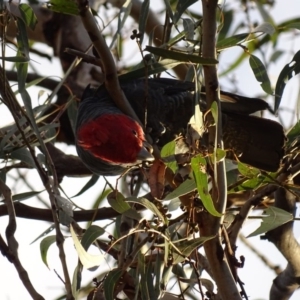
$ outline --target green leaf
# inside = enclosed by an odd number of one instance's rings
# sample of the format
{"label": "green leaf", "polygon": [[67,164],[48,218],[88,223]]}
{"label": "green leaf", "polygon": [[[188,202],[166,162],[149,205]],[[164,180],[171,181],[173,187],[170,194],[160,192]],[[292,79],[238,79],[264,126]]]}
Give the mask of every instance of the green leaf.
{"label": "green leaf", "polygon": [[87,251],[89,247],[97,238],[105,233],[105,231],[104,229],[100,227],[95,225],[91,225],[85,232],[82,237],[81,242],[82,245],[85,250]]}
{"label": "green leaf", "polygon": [[140,43],[142,44],[145,32],[146,24],[148,19],[149,9],[149,5],[150,1],[148,0],[144,0],[142,4],[142,5],[139,18],[139,25]]}
{"label": "green leaf", "polygon": [[157,295],[155,293],[153,273],[156,276],[160,276],[157,274],[157,270],[155,270],[153,264],[151,263],[147,263],[145,254],[141,251],[140,250],[139,254],[144,257],[142,258],[144,262],[145,275],[144,279],[147,283],[147,288],[148,288],[147,292],[149,293],[149,297],[148,298],[144,298],[145,300],[152,299],[158,299]]}
{"label": "green leaf", "polygon": [[171,200],[187,194],[195,190],[197,187],[194,179],[187,179],[182,183],[173,191],[164,198],[164,200]]}
{"label": "green leaf", "polygon": [[258,37],[263,34],[273,34],[275,30],[272,24],[267,23],[263,23],[257,27],[250,33],[243,33],[232,36],[218,41],[216,46],[218,51],[224,50],[224,49],[232,47],[245,42],[249,42],[254,40]]}
{"label": "green leaf", "polygon": [[170,279],[172,269],[172,265],[168,266],[165,264],[163,268],[160,284],[160,289],[164,291],[165,291],[168,283]]}
{"label": "green leaf", "polygon": [[77,1],[73,0],[49,0],[51,1],[47,2],[47,8],[55,12],[66,14],[75,15],[79,15],[79,11],[77,3]]}
{"label": "green leaf", "polygon": [[241,191],[254,190],[263,185],[264,184],[272,182],[272,180],[265,176],[257,176],[259,177],[249,179],[249,180],[244,181],[244,182],[230,191],[228,192],[232,192],[234,191],[236,192]]}
{"label": "green leaf", "polygon": [[141,300],[146,300],[151,299],[149,293],[148,280],[147,282],[146,269],[147,265],[145,259],[145,255],[140,251],[139,250],[138,257],[138,269],[140,277],[140,286]]}
{"label": "green leaf", "polygon": [[186,240],[178,243],[178,245],[176,242],[176,246],[180,251],[182,253],[178,253],[176,251],[173,255],[173,264],[175,265],[181,262],[187,257],[189,257],[192,252],[199,247],[205,243],[205,242],[214,238],[214,236],[209,236],[211,237],[202,237],[189,240]]}
{"label": "green leaf", "polygon": [[260,226],[255,231],[251,233],[251,234],[247,236],[250,237],[262,234],[274,229],[284,224],[293,220],[293,215],[286,211],[276,207],[268,207],[264,212],[262,216],[262,221]]}
{"label": "green leaf", "polygon": [[281,50],[277,50],[273,52],[270,58],[270,62],[276,62],[281,56],[285,54],[285,52]]}
{"label": "green leaf", "polygon": [[196,0],[181,0],[177,2],[177,6],[176,7],[174,16],[174,20],[173,20],[175,24],[176,24],[182,15],[186,10],[186,9],[198,1]]}
{"label": "green leaf", "polygon": [[132,1],[130,0],[126,0],[122,7],[121,8],[118,17],[118,27],[116,32],[112,39],[112,41],[109,47],[110,48],[112,48],[118,36],[121,35],[121,30],[123,30],[124,26],[126,20],[130,14],[132,6]]}
{"label": "green leaf", "polygon": [[287,82],[289,80],[294,76],[300,73],[300,49],[294,56],[291,62],[285,65],[285,66],[280,73],[280,74],[277,81],[275,89],[275,101],[274,110],[276,114],[280,105],[282,96]]}
{"label": "green leaf", "polygon": [[170,142],[166,144],[165,144],[161,150],[161,156],[163,157],[167,157],[175,154],[175,145],[176,145],[174,140]]}
{"label": "green leaf", "polygon": [[31,198],[34,197],[44,191],[44,190],[40,191],[34,191],[22,193],[13,195],[12,197],[13,201],[23,201]]}
{"label": "green leaf", "polygon": [[223,18],[222,19],[223,23],[220,24],[219,29],[220,30],[218,36],[218,41],[220,41],[224,39],[227,35],[230,30],[231,26],[233,23],[233,17],[234,13],[233,10],[226,10],[221,12],[223,14]]}
{"label": "green leaf", "polygon": [[216,162],[219,162],[223,160],[226,156],[226,151],[220,148],[218,148],[214,151],[214,155],[211,156],[212,162],[213,164],[215,161],[216,159]]}
{"label": "green leaf", "polygon": [[249,35],[249,33],[241,33],[243,34],[238,34],[221,40],[217,42],[217,43],[216,47],[218,51],[220,51],[224,49],[229,48],[246,41],[246,39]]}
{"label": "green leaf", "polygon": [[166,222],[166,218],[164,216],[153,203],[148,200],[149,199],[144,198],[140,198],[128,197],[126,201],[136,203],[142,205],[152,212],[155,215],[162,221],[165,223]]}
{"label": "green leaf", "polygon": [[206,162],[205,158],[204,158],[199,155],[196,156],[191,159],[191,164],[193,172],[194,177],[197,185],[197,189],[199,194],[199,196],[204,206],[208,212],[214,216],[219,217],[223,216],[216,210],[214,206],[213,201],[209,192],[208,183],[208,176],[206,172]]}
{"label": "green leaf", "polygon": [[[78,286],[80,286],[81,276],[80,277],[82,270],[82,266],[79,262],[78,264],[74,270],[72,278],[72,293],[75,299],[78,299],[79,289],[78,291]],[[58,298],[55,300],[62,300],[65,298]]]}
{"label": "green leaf", "polygon": [[114,293],[115,288],[119,281],[123,273],[123,271],[119,269],[115,269],[111,271],[110,271],[107,276],[105,280],[103,285],[104,291],[104,296],[106,300],[115,300]]}
{"label": "green leaf", "polygon": [[[111,207],[120,214],[124,214],[129,217],[139,221],[141,218],[140,214],[134,209],[126,202],[124,197],[121,193],[117,192],[112,192],[107,198],[107,200]],[[117,195],[114,194],[117,193]]]}
{"label": "green leaf", "polygon": [[146,73],[148,76],[164,72],[165,71],[173,68],[180,64],[184,63],[176,60],[164,59],[159,62],[156,62],[152,64],[134,70],[127,73],[123,74],[118,77],[120,81],[120,82],[124,82],[132,80],[138,78],[145,77]]}
{"label": "green leaf", "polygon": [[215,100],[212,104],[210,110],[211,108],[211,112],[213,116],[215,124],[217,124],[218,120],[218,108],[217,103]]}
{"label": "green leaf", "polygon": [[42,260],[47,267],[49,268],[47,261],[47,253],[50,246],[55,242],[56,242],[56,237],[54,234],[43,239],[40,244],[40,251]]}
{"label": "green leaf", "polygon": [[99,175],[93,174],[90,179],[85,185],[76,195],[72,196],[72,198],[79,196],[89,189],[90,188],[96,184],[99,179]]}
{"label": "green leaf", "polygon": [[287,29],[296,29],[300,30],[300,22],[296,22],[294,23],[286,24],[285,27]]}
{"label": "green leaf", "polygon": [[154,293],[156,296],[156,297],[152,299],[159,299],[159,296],[161,292],[161,287],[160,283],[162,272],[163,271],[162,268],[164,264],[164,263],[160,255],[156,255],[155,268],[154,273],[155,271],[156,276],[155,277],[155,284]]}
{"label": "green leaf", "polygon": [[0,57],[0,59],[5,61],[17,63],[24,63],[29,62],[29,58],[27,57],[16,56],[14,57]]}
{"label": "green leaf", "polygon": [[146,46],[145,50],[156,55],[166,58],[176,60],[183,62],[194,63],[204,65],[216,65],[219,61],[213,58],[204,58],[200,56],[182,53],[183,52],[178,52],[151,46]]}
{"label": "green leaf", "polygon": [[29,151],[25,148],[19,148],[21,149],[17,149],[12,152],[11,151],[10,157],[13,159],[19,160],[24,162],[30,166],[35,168],[35,163],[32,157],[32,156]]}
{"label": "green leaf", "polygon": [[129,204],[125,201],[123,200],[125,199],[123,195],[121,193],[117,192],[116,191],[117,195],[115,197],[114,193],[115,195],[115,192],[112,192],[113,196],[112,197],[108,197],[108,202],[112,208],[116,211],[121,214],[130,209],[131,208]]}
{"label": "green leaf", "polygon": [[53,233],[54,228],[55,230],[55,225],[53,224],[51,225],[45,230],[34,239],[30,244],[30,245],[34,243],[41,238],[42,238],[51,233]]}
{"label": "green leaf", "polygon": [[166,48],[168,48],[175,44],[183,39],[186,35],[185,31],[183,31],[179,33],[175,36],[170,39],[167,43],[162,45],[162,46],[166,46]]}
{"label": "green leaf", "polygon": [[[18,29],[17,36],[18,52],[18,56],[27,58],[29,62],[29,44],[28,40],[27,31],[24,21],[20,18],[17,18],[17,25]],[[21,86],[25,88],[26,79],[25,81],[21,83]],[[27,68],[24,68],[24,65],[23,67],[25,71],[26,69],[26,77],[27,75]],[[18,82],[18,86],[20,86],[20,83]],[[18,79],[19,81],[19,73],[18,75]],[[18,65],[17,68],[18,70]]]}
{"label": "green leaf", "polygon": [[21,3],[19,6],[19,8],[21,15],[22,19],[28,27],[32,30],[34,30],[37,23],[38,22],[36,17],[32,9],[29,5],[25,3]]}
{"label": "green leaf", "polygon": [[165,6],[166,4],[166,9],[170,18],[174,24],[174,17],[172,8],[170,4],[170,0],[164,0]]}
{"label": "green leaf", "polygon": [[261,174],[261,172],[260,170],[245,164],[244,163],[238,162],[238,171],[244,176],[248,178],[255,178]]}
{"label": "green leaf", "polygon": [[[161,157],[164,158],[172,156],[174,156],[175,153],[175,148],[176,144],[174,140],[170,142],[166,144],[165,144],[161,150]],[[174,161],[169,162],[165,161],[163,162],[175,173],[177,169],[177,162],[175,161],[175,157],[174,157]]]}
{"label": "green leaf", "polygon": [[262,88],[266,93],[271,94],[273,93],[271,86],[271,84],[265,67],[258,57],[251,55],[249,59],[249,62],[256,79],[260,84]]}

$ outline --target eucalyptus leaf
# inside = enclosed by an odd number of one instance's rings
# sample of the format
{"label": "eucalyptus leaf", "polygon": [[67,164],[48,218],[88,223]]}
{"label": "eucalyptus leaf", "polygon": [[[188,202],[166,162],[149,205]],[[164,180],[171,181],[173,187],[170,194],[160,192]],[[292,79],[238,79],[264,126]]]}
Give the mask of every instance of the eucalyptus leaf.
{"label": "eucalyptus leaf", "polygon": [[145,32],[146,24],[148,19],[149,9],[150,0],[144,0],[142,4],[142,5],[139,18],[139,25],[140,43],[142,44]]}
{"label": "eucalyptus leaf", "polygon": [[158,47],[146,46],[145,50],[156,55],[166,58],[181,61],[181,62],[194,63],[204,65],[215,65],[219,62],[216,59],[212,58],[204,58],[200,56],[196,55],[188,54],[182,52],[178,52],[170,50],[159,48]]}
{"label": "eucalyptus leaf", "polygon": [[184,241],[179,243],[180,244],[176,244],[176,246],[180,251],[180,253],[175,252],[173,256],[173,264],[175,264],[175,265],[185,260],[185,258],[189,256],[193,251],[202,245],[207,241],[215,237],[213,236],[209,237],[202,237]]}
{"label": "eucalyptus leaf", "polygon": [[74,15],[78,15],[79,13],[79,11],[77,1],[73,0],[49,0],[51,1],[47,2],[47,8],[55,12],[60,13]]}
{"label": "eucalyptus leaf", "polygon": [[221,217],[221,214],[215,209],[213,201],[209,192],[208,183],[208,176],[206,172],[206,162],[205,158],[204,158],[199,155],[196,155],[198,156],[192,158],[191,163],[192,168],[197,187],[198,192],[201,200],[204,206],[208,212],[214,216],[219,217]]}
{"label": "eucalyptus leaf", "polygon": [[77,197],[81,195],[86,191],[96,184],[99,179],[99,175],[93,174],[90,179],[84,186],[76,195],[72,196],[72,198]]}
{"label": "eucalyptus leaf", "polygon": [[85,232],[82,237],[81,242],[82,245],[85,250],[87,251],[89,247],[97,238],[105,233],[105,231],[104,229],[100,227],[95,225],[91,225]]}
{"label": "eucalyptus leaf", "polygon": [[56,242],[56,236],[54,235],[50,235],[52,236],[48,236],[41,241],[40,246],[40,252],[42,260],[47,267],[49,268],[47,258],[47,254],[49,249],[52,244]]}
{"label": "eucalyptus leaf", "polygon": [[174,21],[175,25],[181,17],[184,12],[192,5],[198,1],[196,0],[181,0],[177,2],[177,6],[176,7],[174,17]]}
{"label": "eucalyptus leaf", "polygon": [[123,273],[123,271],[119,269],[115,269],[111,271],[110,271],[106,277],[104,283],[103,282],[104,295],[106,300],[113,300],[115,299],[114,294],[115,287],[117,286],[121,277]]}
{"label": "eucalyptus leaf", "polygon": [[294,56],[291,62],[285,65],[284,67],[280,73],[276,84],[275,91],[275,99],[274,110],[276,114],[280,105],[283,93],[288,80],[289,80],[296,75],[300,73],[300,49]]}
{"label": "eucalyptus leaf", "polygon": [[28,4],[24,3],[20,3],[19,5],[19,9],[21,14],[22,19],[28,27],[32,30],[34,30],[37,23],[38,22],[33,10]]}
{"label": "eucalyptus leaf", "polygon": [[251,55],[249,59],[249,62],[256,79],[260,84],[262,88],[266,93],[271,94],[273,93],[271,86],[270,80],[268,76],[267,71],[265,67],[259,58],[253,55]]}
{"label": "eucalyptus leaf", "polygon": [[27,164],[31,167],[35,167],[35,163],[33,159],[31,154],[28,149],[24,148],[19,148],[21,149],[17,149],[12,152],[11,152],[10,156],[12,159],[16,159],[26,163]]}
{"label": "eucalyptus leaf", "polygon": [[264,212],[262,216],[262,221],[260,226],[255,231],[251,233],[248,237],[251,237],[265,233],[278,227],[284,224],[293,220],[293,215],[286,211],[276,207],[268,207]]}
{"label": "eucalyptus leaf", "polygon": [[182,183],[173,191],[167,195],[164,199],[165,200],[171,200],[187,194],[193,191],[197,188],[196,185],[195,180],[191,179],[187,179]]}

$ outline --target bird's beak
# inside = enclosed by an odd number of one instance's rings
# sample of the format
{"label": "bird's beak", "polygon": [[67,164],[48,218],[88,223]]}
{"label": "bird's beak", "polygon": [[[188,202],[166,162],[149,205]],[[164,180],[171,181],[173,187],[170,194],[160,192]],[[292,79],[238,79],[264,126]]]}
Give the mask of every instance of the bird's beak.
{"label": "bird's beak", "polygon": [[143,141],[143,146],[139,152],[137,158],[138,160],[145,161],[154,161],[154,156],[152,155],[153,149],[151,145],[151,144],[146,141]]}

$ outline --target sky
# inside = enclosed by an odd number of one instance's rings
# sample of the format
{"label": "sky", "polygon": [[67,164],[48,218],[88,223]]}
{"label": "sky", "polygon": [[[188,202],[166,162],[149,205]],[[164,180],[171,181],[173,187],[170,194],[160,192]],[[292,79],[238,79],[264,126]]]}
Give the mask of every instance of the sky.
{"label": "sky", "polygon": [[[40,257],[39,242],[31,243],[38,236],[49,227],[49,223],[26,220],[19,218],[16,236],[19,243],[19,253],[21,261],[29,273],[30,279],[39,292],[47,299],[54,299],[59,295],[63,294],[61,281],[54,272],[62,273],[58,258],[58,251],[55,245],[50,248],[48,256],[49,269],[43,264]],[[239,274],[251,299],[267,299],[269,289],[275,276],[274,272],[268,269],[257,257],[257,256],[240,242],[238,243],[237,258],[241,255],[246,257],[245,269],[239,269]],[[19,299],[26,300],[31,298],[22,285],[14,268],[4,257],[0,256],[0,299]],[[294,53],[300,49],[300,36],[287,35],[280,46],[284,50],[289,49],[291,53],[272,65],[269,75],[273,84],[274,84],[282,67],[292,59]],[[235,79],[240,90],[246,95],[250,96],[261,92],[259,84],[251,74],[250,69],[245,62],[243,67],[236,74]],[[289,0],[287,1],[277,1],[276,6],[271,12],[274,19],[278,22],[294,17],[300,17],[300,0]],[[257,236],[248,240],[264,253],[268,253],[268,258],[275,264],[285,268],[286,262],[280,253],[276,250],[274,245],[265,241],[261,241]],[[288,84],[283,97],[283,106],[294,107],[298,96],[298,89],[299,78],[296,78]],[[17,179],[18,175],[10,175],[7,183],[20,193],[33,189],[37,191],[43,189],[42,183],[35,177],[33,187],[25,186],[23,182]],[[67,195],[74,196],[85,184],[90,178],[73,178],[63,180],[63,187]],[[101,190],[95,186],[79,198],[73,200],[82,207],[89,208]],[[57,75],[60,67],[57,61],[50,65],[46,65],[46,61],[36,58],[37,62],[35,67],[45,75]],[[77,263],[77,256],[71,238],[66,238],[66,244],[68,265],[71,276]],[[230,64],[232,58],[239,49],[233,49],[221,55],[221,64]],[[247,235],[256,229],[260,221],[247,221],[242,232]],[[8,218],[3,216],[0,220],[0,232],[3,237]],[[0,125],[6,124],[10,120],[2,118],[7,115],[2,104],[0,110],[1,117]],[[84,270],[83,277],[87,282],[97,274]],[[59,145],[66,153],[75,154],[75,148],[64,145]],[[299,237],[300,227],[296,221],[295,228],[295,235]],[[283,122],[287,126],[291,116],[285,114]],[[293,294],[292,300],[300,299],[300,292]],[[223,89],[228,84],[227,80],[220,79]],[[162,1],[153,0],[150,5],[155,6]],[[226,1],[231,5],[236,5],[237,1]],[[25,203],[35,205],[36,203],[31,200]],[[37,92],[31,89],[33,96]],[[35,176],[31,171],[28,176]],[[47,198],[45,194],[41,194],[41,197]],[[294,111],[294,121],[297,113]]]}

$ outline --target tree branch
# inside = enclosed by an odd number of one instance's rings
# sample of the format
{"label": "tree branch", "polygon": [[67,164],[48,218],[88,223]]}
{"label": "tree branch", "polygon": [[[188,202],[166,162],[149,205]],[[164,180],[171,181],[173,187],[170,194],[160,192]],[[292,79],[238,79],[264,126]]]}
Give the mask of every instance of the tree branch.
{"label": "tree branch", "polygon": [[[216,235],[216,238],[204,243],[204,249],[212,270],[214,280],[215,280],[222,299],[242,299],[236,285],[221,244],[221,239],[220,226],[222,222],[222,218],[218,218],[207,214],[199,214],[200,230],[202,236],[209,236]],[[211,146],[223,148],[222,135],[222,116],[220,106],[220,92],[217,74],[217,70],[216,66],[203,66],[205,81],[207,107],[209,110],[214,100],[217,104],[218,110],[218,120],[216,120],[216,126],[209,126],[209,141],[210,153],[215,153]],[[204,58],[216,58],[216,19],[218,4],[218,0],[209,0],[211,1],[202,0],[203,17],[202,46],[202,54]],[[225,162],[222,161],[215,164],[213,180],[212,198],[215,206],[220,213],[225,214],[227,190],[226,181]],[[215,124],[212,115],[208,113],[208,124]]]}
{"label": "tree branch", "polygon": [[[274,279],[270,292],[270,300],[284,300],[289,299],[295,291],[299,288],[300,282],[299,280],[300,276],[300,265],[299,261],[300,253],[300,246],[294,235],[293,230],[294,222],[289,222],[267,233],[266,236],[278,249],[286,259],[288,262],[286,269]],[[294,194],[283,188],[279,188],[275,195],[275,206],[295,215],[296,209],[295,202],[296,204],[296,197]],[[282,174],[281,176],[282,182],[285,178],[286,174]],[[292,184],[291,180],[286,183]]]}

